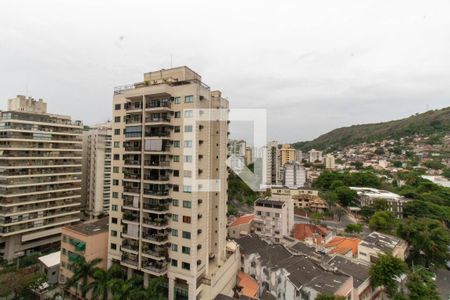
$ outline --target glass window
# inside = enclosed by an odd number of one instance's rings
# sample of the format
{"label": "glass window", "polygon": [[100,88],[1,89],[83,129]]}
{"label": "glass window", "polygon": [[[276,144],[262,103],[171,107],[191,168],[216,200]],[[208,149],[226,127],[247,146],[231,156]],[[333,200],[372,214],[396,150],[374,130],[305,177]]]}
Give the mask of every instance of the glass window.
{"label": "glass window", "polygon": [[115,166],[114,168],[113,166],[113,173],[119,173],[119,167]]}
{"label": "glass window", "polygon": [[190,155],[185,155],[184,158],[184,162],[187,163],[191,163],[192,161],[192,156]]}
{"label": "glass window", "polygon": [[181,117],[181,113],[178,111],[174,113],[174,118],[180,118]]}
{"label": "glass window", "polygon": [[120,148],[120,142],[116,142],[118,141],[114,142],[114,148]]}
{"label": "glass window", "polygon": [[193,115],[193,111],[191,110],[185,110],[184,113],[184,117],[187,118],[191,118]]}
{"label": "glass window", "polygon": [[191,217],[189,216],[183,216],[183,222],[186,223],[190,224],[191,222]]}
{"label": "glass window", "polygon": [[174,259],[171,259],[171,266],[176,267],[177,267],[178,263],[178,261]]}
{"label": "glass window", "polygon": [[172,251],[177,252],[178,250],[178,245],[176,244],[171,244],[171,249]]}
{"label": "glass window", "polygon": [[175,148],[179,148],[180,146],[180,141],[173,141],[173,147]]}
{"label": "glass window", "polygon": [[192,141],[190,140],[185,140],[184,143],[184,147],[187,148],[191,148],[192,146]]}
{"label": "glass window", "polygon": [[173,161],[175,162],[179,162],[180,161],[180,157],[178,155],[174,155],[173,157]]}
{"label": "glass window", "polygon": [[114,129],[114,134],[116,135],[120,135],[120,129]]}
{"label": "glass window", "polygon": [[116,237],[117,235],[117,231],[113,230],[111,230],[111,236]]}
{"label": "glass window", "polygon": [[192,132],[193,127],[191,126],[193,125],[185,125],[184,128],[184,132]]}
{"label": "glass window", "polygon": [[182,268],[186,270],[190,270],[190,264],[185,262],[182,262]]}
{"label": "glass window", "polygon": [[174,97],[174,103],[176,104],[180,104],[180,97]]}
{"label": "glass window", "polygon": [[111,210],[113,211],[117,211],[118,210],[118,206],[113,204],[112,206],[111,204]]}
{"label": "glass window", "polygon": [[115,110],[120,110],[121,108],[121,104],[115,104]]}
{"label": "glass window", "polygon": [[172,229],[171,232],[172,236],[177,237],[178,235],[178,230],[176,229]]}
{"label": "glass window", "polygon": [[183,246],[182,249],[182,253],[186,254],[190,254],[190,248],[188,247]]}
{"label": "glass window", "polygon": [[186,193],[191,193],[192,191],[192,187],[190,186],[183,186],[183,192]]}
{"label": "glass window", "polygon": [[183,172],[183,176],[188,178],[192,177],[192,171],[190,170],[184,170]]}
{"label": "glass window", "polygon": [[193,95],[187,95],[189,96],[185,96],[185,103],[192,103],[193,101]]}
{"label": "glass window", "polygon": [[174,128],[174,132],[177,133],[181,132],[180,131],[180,126],[175,126]]}
{"label": "glass window", "polygon": [[172,214],[172,221],[173,221],[177,222],[178,220],[178,215],[176,214]]}
{"label": "glass window", "polygon": [[112,192],[112,197],[114,198],[118,198],[118,192]]}
{"label": "glass window", "polygon": [[172,206],[178,207],[179,205],[179,200],[177,199],[173,199],[172,202]]}
{"label": "glass window", "polygon": [[183,207],[186,208],[191,208],[191,201],[185,200],[183,202]]}
{"label": "glass window", "polygon": [[116,116],[114,119],[115,122],[118,123],[120,122],[121,117],[120,116]]}
{"label": "glass window", "polygon": [[113,218],[112,216],[111,221],[113,224],[117,224],[118,223],[118,219],[114,217]]}
{"label": "glass window", "polygon": [[191,239],[191,232],[183,231],[182,233],[182,237],[186,239]]}

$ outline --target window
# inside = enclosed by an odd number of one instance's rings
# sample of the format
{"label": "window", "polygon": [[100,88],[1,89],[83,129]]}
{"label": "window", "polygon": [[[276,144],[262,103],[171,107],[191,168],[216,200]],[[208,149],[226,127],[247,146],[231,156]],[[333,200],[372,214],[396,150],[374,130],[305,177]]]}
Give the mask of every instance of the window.
{"label": "window", "polygon": [[270,217],[270,212],[266,212],[266,216]]}
{"label": "window", "polygon": [[178,220],[178,215],[176,214],[172,214],[172,221],[177,222]]}
{"label": "window", "polygon": [[112,250],[116,250],[117,249],[117,245],[115,243],[111,243],[111,248]]}
{"label": "window", "polygon": [[178,207],[179,205],[179,200],[177,199],[173,199],[172,202],[172,206]]}
{"label": "window", "polygon": [[191,163],[192,161],[192,156],[190,155],[185,155],[184,158],[184,162],[187,163]]}
{"label": "window", "polygon": [[177,252],[178,250],[178,245],[176,244],[171,244],[171,249],[172,251]]}
{"label": "window", "polygon": [[118,198],[118,192],[112,192],[112,197],[114,198]]}
{"label": "window", "polygon": [[183,202],[183,207],[186,208],[191,208],[191,201],[185,200]]}
{"label": "window", "polygon": [[111,204],[111,210],[113,211],[117,211],[118,210],[118,206],[113,204],[112,206]]}
{"label": "window", "polygon": [[180,148],[180,141],[173,141],[173,147],[176,148]]}
{"label": "window", "polygon": [[174,113],[174,118],[180,118],[181,117],[181,113],[178,111]]}
{"label": "window", "polygon": [[173,170],[173,176],[175,177],[179,177],[179,170]]}
{"label": "window", "polygon": [[115,166],[114,168],[113,166],[113,173],[119,173],[119,167]]}
{"label": "window", "polygon": [[182,249],[182,253],[185,254],[190,254],[190,248],[188,247],[183,246]]}
{"label": "window", "polygon": [[181,132],[180,131],[180,126],[175,126],[174,128],[174,132],[177,133]]}
{"label": "window", "polygon": [[193,115],[193,111],[191,110],[185,110],[184,113],[184,117],[187,118],[191,118]]}
{"label": "window", "polygon": [[120,160],[120,154],[114,154],[113,158],[114,156],[114,160]]}
{"label": "window", "polygon": [[261,211],[257,211],[257,215],[261,216],[262,215]]}
{"label": "window", "polygon": [[184,170],[183,172],[183,176],[188,178],[192,177],[192,171],[190,170]]}
{"label": "window", "polygon": [[180,157],[178,155],[174,155],[173,158],[173,162],[179,162],[180,161]]}
{"label": "window", "polygon": [[175,192],[179,192],[179,185],[173,185],[173,191]]}
{"label": "window", "polygon": [[191,217],[189,216],[183,216],[183,222],[186,223],[190,224],[191,222]]}
{"label": "window", "polygon": [[184,147],[187,148],[191,148],[192,146],[192,141],[190,140],[185,140],[184,143]]}
{"label": "window", "polygon": [[114,129],[114,134],[116,135],[120,135],[120,129]]}
{"label": "window", "polygon": [[182,269],[189,270],[190,270],[190,264],[185,262],[182,262]]}
{"label": "window", "polygon": [[178,261],[174,259],[172,259],[171,262],[171,266],[176,267],[177,267],[178,263]]}
{"label": "window", "polygon": [[120,142],[116,142],[118,141],[114,142],[114,148],[119,148],[120,146]]}
{"label": "window", "polygon": [[113,218],[112,216],[111,221],[113,224],[117,224],[118,223],[118,219],[114,217]]}
{"label": "window", "polygon": [[117,231],[113,230],[111,230],[111,236],[116,237],[117,235]]}
{"label": "window", "polygon": [[192,125],[185,125],[184,128],[184,132],[192,132],[192,127],[193,129]]}
{"label": "window", "polygon": [[183,186],[183,192],[186,193],[191,193],[192,191],[192,187],[190,186]]}
{"label": "window", "polygon": [[182,237],[186,239],[191,239],[191,232],[183,231],[182,233]]}
{"label": "window", "polygon": [[172,236],[177,237],[178,237],[178,230],[176,229],[172,229],[171,232]]}
{"label": "window", "polygon": [[121,104],[115,104],[115,110],[120,110],[121,108]]}
{"label": "window", "polygon": [[180,97],[174,97],[174,103],[176,104],[180,104]]}
{"label": "window", "polygon": [[185,96],[185,103],[192,103],[193,101],[193,96],[191,95],[187,95],[189,96]]}
{"label": "window", "polygon": [[119,180],[115,179],[113,181],[113,185],[116,186],[120,185],[119,184]]}
{"label": "window", "polygon": [[116,116],[114,119],[115,122],[118,123],[119,123],[121,118],[119,117],[121,116]]}

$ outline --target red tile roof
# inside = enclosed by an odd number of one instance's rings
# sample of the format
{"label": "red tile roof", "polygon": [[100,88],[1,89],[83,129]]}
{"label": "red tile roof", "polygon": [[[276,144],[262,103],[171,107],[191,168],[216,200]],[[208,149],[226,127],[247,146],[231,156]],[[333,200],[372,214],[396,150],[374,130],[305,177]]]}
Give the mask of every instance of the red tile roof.
{"label": "red tile roof", "polygon": [[350,251],[352,251],[352,255],[354,256],[357,254],[358,250],[358,246],[361,241],[360,239],[354,238],[341,237],[337,236],[325,245],[325,247],[330,248],[334,248],[329,252],[332,253],[336,253],[345,255],[346,254]]}
{"label": "red tile roof", "polygon": [[246,214],[248,215],[244,215],[235,219],[229,226],[230,227],[236,226],[244,224],[249,224],[255,217],[255,215],[251,214]]}
{"label": "red tile roof", "polygon": [[248,297],[252,298],[256,298],[258,295],[259,286],[257,282],[251,277],[245,273],[241,271],[238,274],[238,286],[241,287],[241,294]]}
{"label": "red tile roof", "polygon": [[319,225],[305,224],[296,224],[294,228],[294,238],[300,240],[305,240],[305,239],[313,236],[313,234],[325,235],[329,232],[326,228]]}

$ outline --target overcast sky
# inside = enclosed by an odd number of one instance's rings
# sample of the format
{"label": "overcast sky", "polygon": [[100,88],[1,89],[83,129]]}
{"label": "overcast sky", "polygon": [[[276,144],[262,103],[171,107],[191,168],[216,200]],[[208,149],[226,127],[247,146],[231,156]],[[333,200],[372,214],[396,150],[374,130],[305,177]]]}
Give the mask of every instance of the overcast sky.
{"label": "overcast sky", "polygon": [[[311,139],[336,127],[401,118],[422,111],[450,106],[450,1],[335,1],[252,1],[248,0],[232,1],[22,1],[2,1],[0,11],[0,108],[6,108],[6,100],[18,94],[27,94],[35,98],[45,98],[51,113],[68,114],[88,125],[110,120],[113,86],[142,81],[144,72],[168,68],[172,66],[187,65],[202,75],[203,80],[214,89],[220,89],[230,101],[232,108],[264,108],[268,110],[269,138],[287,142]],[[233,137],[240,137],[239,132],[232,132]]]}

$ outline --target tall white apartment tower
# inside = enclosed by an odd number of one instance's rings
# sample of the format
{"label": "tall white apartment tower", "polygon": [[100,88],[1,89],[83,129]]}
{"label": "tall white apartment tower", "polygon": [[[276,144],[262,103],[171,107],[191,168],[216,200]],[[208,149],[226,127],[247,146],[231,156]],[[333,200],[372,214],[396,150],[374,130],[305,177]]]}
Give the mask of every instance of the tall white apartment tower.
{"label": "tall white apartment tower", "polygon": [[138,273],[144,275],[144,286],[151,277],[164,276],[168,277],[168,299],[212,299],[219,293],[232,294],[239,259],[231,244],[226,242],[227,180],[227,170],[226,166],[228,131],[228,101],[222,97],[220,91],[212,91],[203,83],[199,75],[187,67],[178,67],[144,74],[144,81],[127,86],[116,88],[113,103],[112,195],[111,200],[109,249],[108,262],[120,264],[128,269],[128,274]]}
{"label": "tall white apartment tower", "polygon": [[81,188],[82,128],[81,122],[72,122],[69,116],[56,115],[47,113],[47,105],[42,99],[36,100],[23,96],[8,100],[8,111],[0,112],[0,256],[9,261],[35,250],[43,250],[47,247],[59,244],[61,228],[65,225],[79,221]]}
{"label": "tall white apartment tower", "polygon": [[94,126],[83,132],[83,160],[82,169],[83,173],[82,188],[82,200],[85,211],[89,218],[96,218],[109,212],[111,189],[111,165],[112,131],[111,122]]}

